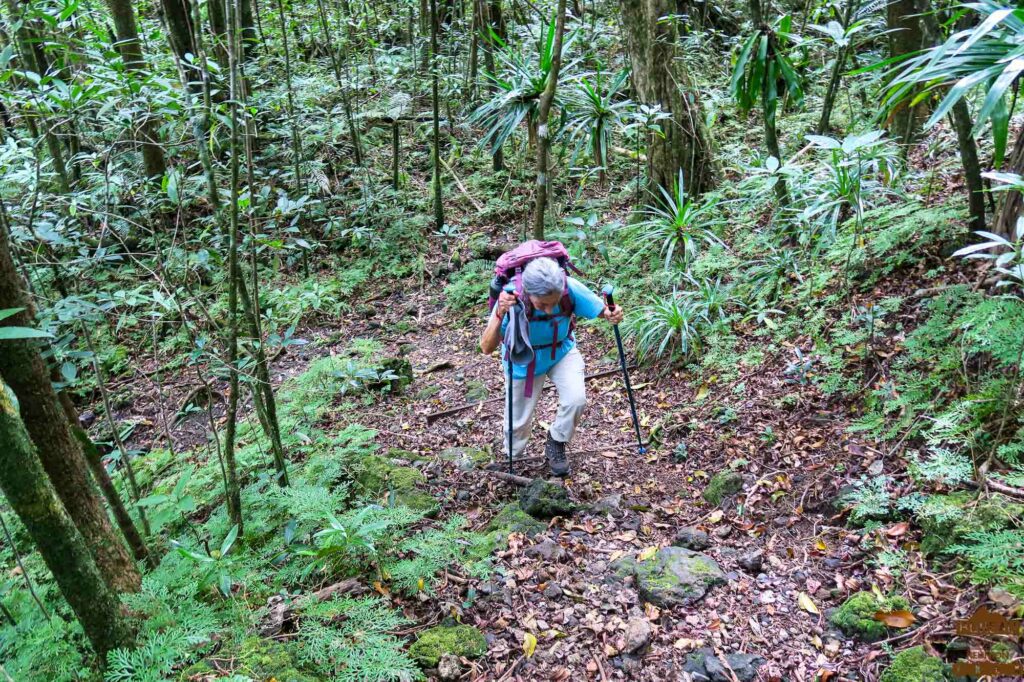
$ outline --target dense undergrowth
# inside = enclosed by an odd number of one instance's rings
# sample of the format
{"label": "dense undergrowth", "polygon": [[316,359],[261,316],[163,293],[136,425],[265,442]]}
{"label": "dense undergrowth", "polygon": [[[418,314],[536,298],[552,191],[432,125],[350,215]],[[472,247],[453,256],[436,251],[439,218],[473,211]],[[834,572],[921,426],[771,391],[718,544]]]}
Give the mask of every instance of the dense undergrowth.
{"label": "dense undergrowth", "polygon": [[[885,472],[865,474],[847,486],[848,523],[863,530],[865,547],[878,530],[903,520],[915,524],[915,539],[871,558],[898,578],[918,551],[954,572],[961,584],[993,585],[1024,598],[1024,509],[983,484],[1024,485],[1024,431],[1019,400],[1024,310],[1019,284],[997,288],[990,272],[949,256],[967,237],[961,201],[943,188],[957,173],[951,156],[910,157],[859,111],[879,83],[871,72],[850,81],[848,97],[831,122],[846,135],[809,136],[821,92],[809,86],[804,107],[779,110],[785,159],[770,158],[750,143],[758,116],[737,116],[723,86],[729,74],[700,56],[734,48],[736,41],[694,33],[684,37],[722,157],[730,160],[718,188],[696,200],[673,187],[656,196],[639,191],[635,160],[619,149],[606,160],[607,187],[583,163],[582,147],[571,126],[563,132],[550,237],[564,241],[591,285],[612,281],[629,313],[625,329],[638,357],[659,373],[677,372],[696,387],[695,403],[712,403],[721,423],[744,402],[744,374],[781,361],[778,382],[815,387],[855,433],[885,453]],[[14,540],[0,556],[13,569],[15,547],[24,565],[9,573],[0,597],[11,618],[0,629],[0,658],[12,679],[154,681],[167,679],[410,680],[423,677],[401,631],[411,622],[387,597],[427,598],[452,565],[475,579],[491,574],[493,550],[507,540],[503,529],[476,531],[427,490],[420,464],[436,454],[383,450],[358,416],[386,399],[397,368],[382,366],[379,340],[348,339],[343,354],[318,358],[278,389],[281,432],[291,463],[291,486],[281,489],[270,472],[268,444],[254,418],[240,423],[237,454],[247,521],[242,533],[227,520],[217,442],[207,438],[183,451],[163,448],[132,452],[159,563],[125,602],[142,635],[138,650],[114,652],[102,674],[86,652],[85,639],[15,516],[1,512]],[[388,185],[390,131],[370,125],[363,140],[372,160],[364,169],[337,176],[335,160],[343,154],[336,94],[324,59],[298,64],[310,187],[298,196],[281,187],[288,149],[277,138],[263,149],[250,201],[263,217],[251,236],[270,354],[304,342],[306,329],[327,329],[342,316],[373,316],[377,298],[444,307],[448,322],[475,330],[483,314],[495,249],[511,244],[526,224],[532,150],[525,140],[509,139],[507,171],[491,172],[489,156],[471,127],[450,121],[445,160],[461,174],[459,183],[445,177],[447,226],[431,229],[427,130],[413,125],[397,189]],[[214,338],[228,306],[219,219],[205,207],[201,177],[181,177],[154,199],[90,165],[71,199],[44,197],[38,231],[53,230],[53,248],[92,255],[65,264],[62,283],[89,283],[39,310],[40,326],[51,331],[64,386],[101,417],[94,432],[101,441],[113,441],[92,368],[92,342],[101,374],[116,379],[143,373],[151,357],[166,376],[209,368],[219,381],[227,374]],[[417,51],[394,48],[353,69],[370,122],[416,69]],[[124,208],[111,225],[120,244],[98,243],[67,209],[102,205]],[[156,231],[129,246],[130,227],[148,216],[171,216],[190,225],[187,248]],[[4,147],[4,188],[23,186],[39,170],[29,147]],[[281,108],[280,64],[269,61],[254,77],[254,109]],[[589,50],[624,66],[610,18],[595,25]],[[311,593],[356,576],[374,592],[315,601]],[[288,637],[276,642],[259,636],[279,602],[289,606]],[[39,265],[32,285],[45,292],[56,290],[55,272]],[[952,148],[950,131],[940,126],[922,146]],[[381,333],[415,334],[415,317],[409,314]],[[11,203],[15,226],[36,208],[26,200]],[[461,93],[457,73],[448,73],[448,109]],[[194,418],[203,408],[185,403],[166,418]],[[780,206],[773,191],[780,176],[787,182],[788,204]],[[113,395],[114,408],[132,401],[131,383]],[[109,442],[108,468],[121,472],[120,452]],[[89,344],[76,333],[83,322],[96,328]],[[473,601],[447,605],[455,621]],[[33,236],[15,229],[14,238],[30,246]],[[639,144],[634,132],[622,131],[622,142]],[[138,283],[152,272],[162,286]]]}

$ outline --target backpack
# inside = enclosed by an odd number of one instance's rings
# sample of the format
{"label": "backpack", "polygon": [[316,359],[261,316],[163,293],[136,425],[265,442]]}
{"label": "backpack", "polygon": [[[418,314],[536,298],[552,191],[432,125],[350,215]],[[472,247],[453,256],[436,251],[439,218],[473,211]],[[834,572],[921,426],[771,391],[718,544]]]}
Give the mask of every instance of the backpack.
{"label": "backpack", "polygon": [[[554,343],[531,347],[535,350],[550,347],[552,360],[556,357],[557,350],[562,343],[573,337],[575,325],[574,304],[568,288],[568,270],[581,274],[580,270],[573,265],[567,249],[558,241],[529,240],[502,254],[497,260],[495,266],[495,277],[490,284],[489,309],[493,310],[498,297],[506,285],[511,282],[515,288],[515,293],[524,306],[528,321],[534,321],[536,312],[528,297],[523,295],[522,280],[522,272],[528,263],[537,258],[546,257],[556,260],[562,269],[564,276],[563,294],[559,306],[559,313],[542,319],[552,321]],[[532,389],[536,360],[528,364],[525,392],[526,397],[532,396]],[[560,339],[559,335],[560,319],[568,318],[568,333]],[[506,349],[506,359],[508,359],[508,349]]]}

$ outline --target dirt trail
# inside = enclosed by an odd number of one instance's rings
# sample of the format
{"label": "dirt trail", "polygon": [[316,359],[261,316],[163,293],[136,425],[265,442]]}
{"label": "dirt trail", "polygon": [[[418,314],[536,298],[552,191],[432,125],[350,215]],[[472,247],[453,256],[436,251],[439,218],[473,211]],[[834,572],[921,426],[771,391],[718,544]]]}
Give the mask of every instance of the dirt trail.
{"label": "dirt trail", "polygon": [[[852,593],[876,584],[884,592],[894,579],[886,570],[866,568],[859,535],[848,531],[830,504],[842,482],[862,471],[878,472],[886,465],[878,451],[847,438],[843,406],[829,405],[814,387],[784,382],[785,360],[768,354],[764,366],[739,368],[739,378],[725,385],[698,383],[680,373],[661,376],[646,368],[632,374],[644,433],[656,430],[658,439],[648,456],[637,455],[621,377],[614,375],[588,382],[588,410],[572,447],[573,474],[565,484],[572,498],[591,509],[554,521],[533,538],[513,534],[508,550],[499,554],[500,571],[484,584],[456,579],[431,607],[433,623],[448,615],[445,611],[475,591],[475,602],[463,615],[463,622],[479,626],[490,639],[489,653],[471,679],[570,680],[595,679],[682,680],[684,671],[717,679],[762,679],[811,680],[822,668],[840,671],[849,678],[877,676],[875,657],[830,626],[825,612]],[[479,326],[457,327],[444,311],[436,310],[421,324],[410,359],[419,372],[443,364],[442,369],[418,376],[406,396],[390,398],[386,412],[352,417],[380,430],[380,444],[435,454],[453,446],[484,447],[502,453],[500,399],[427,424],[424,415],[465,403],[469,397],[502,397],[502,377],[498,361],[475,352]],[[655,606],[633,578],[620,578],[622,561],[656,562],[658,550],[675,544],[692,547],[719,564],[725,579],[692,604]],[[483,527],[501,505],[515,500],[519,491],[512,485],[438,460],[427,467],[432,492],[444,502],[444,513],[463,513]],[[579,331],[579,343],[590,373],[615,366],[614,343],[593,329]],[[742,476],[742,489],[715,507],[701,497],[710,477],[731,470]],[[528,455],[542,455],[544,426],[553,416],[556,400],[551,388],[542,397]],[[718,669],[693,663],[693,652],[708,647],[726,659]],[[528,660],[523,653],[528,632],[538,639],[536,651]],[[544,477],[544,465],[537,463],[517,473]]]}

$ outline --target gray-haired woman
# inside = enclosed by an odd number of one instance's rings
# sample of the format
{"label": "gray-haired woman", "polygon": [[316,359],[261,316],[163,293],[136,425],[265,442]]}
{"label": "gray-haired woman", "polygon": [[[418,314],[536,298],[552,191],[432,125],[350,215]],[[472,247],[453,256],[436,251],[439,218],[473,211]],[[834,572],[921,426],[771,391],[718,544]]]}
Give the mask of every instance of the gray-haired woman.
{"label": "gray-haired woman", "polygon": [[[608,308],[602,299],[573,277],[569,277],[555,260],[550,258],[537,258],[526,265],[522,272],[522,287],[527,299],[530,341],[535,351],[534,365],[528,366],[513,364],[513,423],[512,458],[519,457],[527,444],[538,399],[548,379],[555,385],[559,399],[557,415],[548,433],[545,452],[552,475],[567,476],[570,470],[566,449],[574,434],[586,404],[584,362],[574,339],[572,317],[603,318],[616,325],[623,320],[623,312],[619,306]],[[489,355],[502,343],[507,323],[507,311],[517,302],[516,295],[503,292],[499,297],[480,340],[481,350]],[[507,432],[508,414],[503,422]],[[532,384],[535,379],[538,383],[537,391]]]}

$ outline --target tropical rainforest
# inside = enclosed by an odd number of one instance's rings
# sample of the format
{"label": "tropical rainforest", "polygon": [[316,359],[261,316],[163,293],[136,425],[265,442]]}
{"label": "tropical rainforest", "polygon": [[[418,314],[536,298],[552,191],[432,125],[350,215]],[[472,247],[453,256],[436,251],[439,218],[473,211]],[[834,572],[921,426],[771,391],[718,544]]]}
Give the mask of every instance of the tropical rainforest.
{"label": "tropical rainforest", "polygon": [[[998,0],[120,0],[2,0],[0,25],[0,682],[164,682],[658,681],[931,682],[1024,677],[1024,114],[1016,109],[1024,64],[1024,9]],[[539,434],[516,462],[505,460],[503,364],[480,349],[496,258],[528,239],[561,242],[588,288],[612,285],[623,323],[581,320],[574,333],[586,363],[587,406],[568,450],[572,475],[550,479]],[[556,419],[554,395],[540,396],[536,432]]]}

